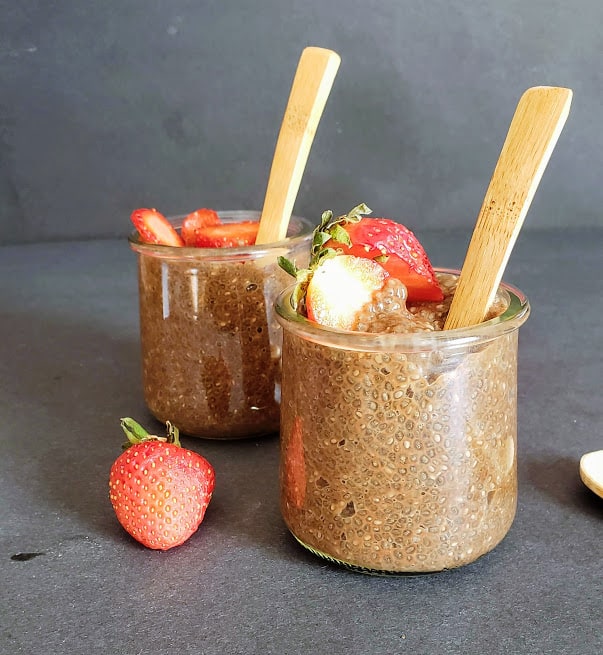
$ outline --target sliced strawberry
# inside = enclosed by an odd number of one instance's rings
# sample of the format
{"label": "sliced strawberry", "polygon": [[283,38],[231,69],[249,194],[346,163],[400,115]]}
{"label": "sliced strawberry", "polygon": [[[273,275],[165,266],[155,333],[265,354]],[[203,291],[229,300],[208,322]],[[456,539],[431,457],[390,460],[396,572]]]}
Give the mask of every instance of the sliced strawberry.
{"label": "sliced strawberry", "polygon": [[389,274],[380,264],[370,259],[357,257],[350,255],[339,255],[324,260],[314,271],[307,287],[306,300],[307,315],[309,319],[326,326],[342,329],[352,330],[358,313],[372,298],[374,292],[382,288]]}
{"label": "sliced strawberry", "polygon": [[252,221],[245,221],[237,223],[221,223],[217,225],[208,225],[197,230],[195,234],[195,246],[200,247],[223,248],[240,247],[254,244],[256,239],[259,223]]}
{"label": "sliced strawberry", "polygon": [[221,223],[219,216],[213,209],[201,208],[188,214],[184,219],[181,230],[181,236],[184,242],[185,246],[193,247],[197,246],[196,239],[196,235],[199,230],[209,225],[217,225]]}
{"label": "sliced strawberry", "polygon": [[343,253],[371,259],[384,256],[386,260],[380,263],[392,276],[401,280],[408,287],[408,301],[438,301],[443,299],[443,293],[435,276],[433,268],[422,246],[414,234],[405,226],[386,218],[363,218],[355,223],[347,223],[342,226],[350,237],[351,246],[333,241],[328,242],[325,246],[341,249]]}
{"label": "sliced strawberry", "polygon": [[131,220],[139,233],[141,240],[147,243],[171,246],[183,246],[184,242],[180,236],[164,215],[154,209],[140,208],[133,211],[131,215]]}
{"label": "sliced strawberry", "polygon": [[303,428],[301,416],[296,416],[292,428],[287,444],[283,452],[283,465],[282,482],[284,489],[287,503],[299,509],[303,506],[306,493],[306,470],[303,437]]}

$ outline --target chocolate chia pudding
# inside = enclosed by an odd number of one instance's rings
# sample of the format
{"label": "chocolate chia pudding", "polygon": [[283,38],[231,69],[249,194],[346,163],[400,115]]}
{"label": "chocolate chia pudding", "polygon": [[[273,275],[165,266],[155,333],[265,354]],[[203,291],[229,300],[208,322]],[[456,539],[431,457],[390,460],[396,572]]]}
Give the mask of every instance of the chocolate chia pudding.
{"label": "chocolate chia pudding", "polygon": [[[185,434],[207,438],[243,438],[279,431],[281,329],[273,313],[273,300],[291,279],[275,263],[278,255],[305,261],[307,255],[310,226],[302,219],[291,220],[290,238],[276,244],[235,248],[182,248],[142,244],[134,234],[130,239],[131,247],[138,253],[140,320],[144,398],[151,412],[160,421],[170,420]],[[258,219],[257,212],[219,212],[222,222]]]}
{"label": "chocolate chia pudding", "polygon": [[403,290],[392,280],[363,312],[356,327],[364,332],[337,331],[311,322],[297,315],[289,304],[287,291],[278,299],[277,312],[284,329],[281,434],[281,507],[284,520],[295,537],[315,554],[362,571],[385,574],[430,572],[467,564],[497,546],[512,524],[517,503],[516,452],[516,386],[518,329],[530,313],[528,301],[520,292],[503,284],[489,320],[476,327],[444,332],[442,328],[456,283],[456,276],[437,272],[446,298],[440,303],[421,303],[405,307]]}

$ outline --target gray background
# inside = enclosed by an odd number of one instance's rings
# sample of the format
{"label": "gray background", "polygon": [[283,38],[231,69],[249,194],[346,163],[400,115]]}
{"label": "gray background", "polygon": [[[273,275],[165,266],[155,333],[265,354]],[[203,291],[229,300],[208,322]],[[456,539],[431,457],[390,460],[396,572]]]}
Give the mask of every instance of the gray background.
{"label": "gray background", "polygon": [[202,205],[218,208],[261,208],[275,142],[299,55],[306,45],[318,45],[338,51],[343,60],[310,157],[295,211],[313,217],[327,207],[341,213],[360,201],[414,228],[472,228],[519,95],[529,86],[543,84],[571,87],[575,92],[572,111],[526,222],[527,229],[567,226],[601,226],[603,198],[600,164],[603,138],[599,123],[603,94],[603,4],[598,0],[429,0],[295,0],[137,0],[122,2],[0,0],[0,243],[122,236],[130,230],[128,215],[136,206],[155,206],[168,213],[182,213]]}

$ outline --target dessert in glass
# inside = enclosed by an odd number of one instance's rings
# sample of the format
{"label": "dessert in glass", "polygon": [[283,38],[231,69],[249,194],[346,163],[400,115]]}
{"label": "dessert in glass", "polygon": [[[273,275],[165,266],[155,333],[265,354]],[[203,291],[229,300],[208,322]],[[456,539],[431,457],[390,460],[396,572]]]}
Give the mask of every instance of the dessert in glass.
{"label": "dessert in glass", "polygon": [[[299,283],[282,292],[277,301],[277,316],[284,329],[281,419],[281,512],[290,531],[301,544],[321,557],[360,571],[378,574],[401,574],[433,572],[468,564],[494,548],[506,535],[514,518],[517,501],[517,362],[518,330],[529,315],[529,301],[519,290],[503,283],[485,321],[469,328],[442,330],[458,278],[457,271],[433,270],[417,239],[386,219],[365,219],[356,213],[322,223],[323,247],[313,248],[310,272],[294,271]],[[351,239],[341,235],[340,228],[347,230]]]}
{"label": "dessert in glass", "polygon": [[[275,317],[273,306],[275,297],[288,283],[287,275],[276,264],[278,255],[304,262],[308,252],[311,227],[304,218],[291,218],[287,239],[280,242],[255,246],[254,240],[259,212],[241,211],[212,212],[219,223],[209,241],[174,240],[173,244],[149,243],[141,226],[130,237],[130,246],[138,255],[140,327],[144,397],[149,410],[161,422],[170,421],[187,435],[215,439],[243,438],[278,432],[279,425],[281,329]],[[169,227],[181,238],[186,217],[169,220]],[[255,232],[233,241],[222,234],[247,232],[251,223],[255,224]],[[146,223],[159,234],[154,225],[145,214]]]}

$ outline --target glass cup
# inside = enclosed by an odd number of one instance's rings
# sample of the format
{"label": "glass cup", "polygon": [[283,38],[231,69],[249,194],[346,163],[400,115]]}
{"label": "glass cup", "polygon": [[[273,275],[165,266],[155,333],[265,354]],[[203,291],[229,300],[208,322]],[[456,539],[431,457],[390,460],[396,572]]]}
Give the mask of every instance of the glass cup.
{"label": "glass cup", "polygon": [[530,313],[528,299],[518,290],[503,283],[499,292],[508,305],[504,314],[471,328],[408,334],[371,334],[336,330],[315,324],[296,314],[291,305],[291,287],[280,294],[275,308],[283,329],[281,427],[281,512],[290,531],[303,546],[321,557],[366,573],[393,574],[433,572],[468,564],[495,547],[507,533],[515,516],[517,497],[516,450],[517,430],[517,366],[518,330]]}
{"label": "glass cup", "polygon": [[[292,280],[277,264],[279,254],[306,266],[313,226],[304,218],[292,217],[286,240],[270,244],[232,248],[202,248],[162,246],[143,243],[136,232],[129,236],[130,247],[138,254],[140,328],[144,398],[151,413],[161,422],[169,420],[187,435],[218,439],[251,437],[279,431],[281,329],[274,315],[274,298]],[[259,220],[259,213],[250,211],[221,211],[219,215],[223,223]],[[170,220],[177,229],[183,221],[181,217]]]}

